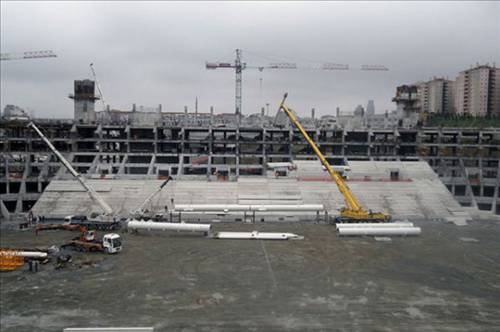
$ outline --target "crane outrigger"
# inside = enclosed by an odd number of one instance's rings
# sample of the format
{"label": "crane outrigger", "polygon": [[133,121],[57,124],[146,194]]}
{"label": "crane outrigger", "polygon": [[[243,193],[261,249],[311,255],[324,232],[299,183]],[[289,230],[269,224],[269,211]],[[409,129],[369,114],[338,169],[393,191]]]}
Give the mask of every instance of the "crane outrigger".
{"label": "crane outrigger", "polygon": [[335,218],[336,222],[364,222],[368,223],[379,222],[388,222],[392,219],[390,215],[380,212],[373,212],[370,210],[365,210],[350,189],[341,175],[334,170],[317,146],[307,133],[300,123],[291,111],[285,104],[286,99],[288,94],[286,92],[278,110],[284,111],[291,121],[301,133],[313,150],[336,184],[339,190],[343,196],[346,204],[347,205],[340,210],[340,216]]}

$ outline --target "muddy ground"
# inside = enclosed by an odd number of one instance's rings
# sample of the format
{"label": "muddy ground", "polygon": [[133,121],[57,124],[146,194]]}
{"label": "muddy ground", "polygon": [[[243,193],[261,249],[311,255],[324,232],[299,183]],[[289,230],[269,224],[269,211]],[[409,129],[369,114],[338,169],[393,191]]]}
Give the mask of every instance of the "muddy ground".
{"label": "muddy ground", "polygon": [[[338,238],[332,225],[304,224],[220,224],[214,226],[215,230],[248,230],[293,232],[305,236],[305,240],[289,241],[222,240],[207,239],[198,236],[161,233],[122,234],[124,250],[116,255],[73,253],[73,261],[63,269],[56,270],[53,262],[40,266],[40,273],[30,273],[27,266],[17,271],[0,274],[1,331],[61,331],[65,327],[112,326],[154,326],[156,331],[304,331],[500,331],[500,224],[496,222],[475,222],[463,227],[435,222],[422,222],[423,233],[420,237],[394,238],[390,241],[377,241],[372,238]],[[74,233],[51,231],[35,237],[32,231],[18,232],[3,230],[0,238],[2,247],[31,247],[58,244],[73,237]]]}

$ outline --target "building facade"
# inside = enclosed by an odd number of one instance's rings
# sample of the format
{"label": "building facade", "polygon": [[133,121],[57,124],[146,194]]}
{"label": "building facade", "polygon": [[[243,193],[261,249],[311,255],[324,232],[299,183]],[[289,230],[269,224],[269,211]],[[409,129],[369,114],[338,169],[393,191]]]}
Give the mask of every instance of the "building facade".
{"label": "building facade", "polygon": [[435,78],[431,80],[397,87],[395,101],[399,107],[407,112],[412,112],[428,114],[445,114],[469,115],[475,117],[496,116],[500,116],[500,69],[494,66],[484,65],[477,65],[476,67],[460,72],[454,81],[443,78]]}
{"label": "building facade", "polygon": [[455,81],[455,93],[454,102],[456,110],[456,114],[476,116],[500,116],[500,68],[493,67],[488,65],[477,65],[479,66],[460,72]]}
{"label": "building facade", "polygon": [[435,78],[429,81],[418,84],[418,95],[420,99],[421,112],[431,114],[450,114],[454,112],[453,85],[453,81],[442,78]]}

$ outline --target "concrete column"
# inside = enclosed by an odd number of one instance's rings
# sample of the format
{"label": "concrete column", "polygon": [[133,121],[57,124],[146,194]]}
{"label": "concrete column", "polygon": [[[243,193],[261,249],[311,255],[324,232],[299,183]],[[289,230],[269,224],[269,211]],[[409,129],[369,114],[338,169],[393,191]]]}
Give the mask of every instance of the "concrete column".
{"label": "concrete column", "polygon": [[[158,153],[158,130],[159,130],[158,126],[156,126],[153,128],[154,138],[154,144],[153,142],[154,147],[153,151],[155,155]],[[160,113],[161,111],[161,103],[160,106]]]}
{"label": "concrete column", "polygon": [[465,177],[466,191],[466,196],[469,196],[471,199],[472,206],[476,208],[477,209],[478,207],[477,202],[475,199],[474,193],[473,193],[470,182],[468,178],[468,174],[467,170],[464,165],[463,159],[460,158],[459,160],[461,168],[463,172]]}
{"label": "concrete column", "polygon": [[147,174],[150,175],[156,175],[156,173],[153,173],[154,168],[156,159],[156,155],[154,154],[153,153],[149,166],[148,165],[148,170]]}
{"label": "concrete column", "polygon": [[184,155],[183,153],[179,153],[179,162],[177,175],[180,177],[184,174],[183,170],[184,162]]}
{"label": "concrete column", "polygon": [[23,182],[25,181],[28,176],[30,172],[30,164],[31,166],[30,153],[26,154],[26,158],[25,162],[23,175],[22,178]]}
{"label": "concrete column", "polygon": [[126,125],[125,129],[126,137],[126,142],[127,148],[126,152],[129,153],[130,153],[130,148],[131,136],[131,132],[130,125]]}
{"label": "concrete column", "polygon": [[10,220],[10,213],[6,207],[2,200],[0,200],[0,214],[6,221]]}
{"label": "concrete column", "polygon": [[[240,141],[239,143],[240,137],[240,132],[239,123],[238,126],[236,130],[236,140],[235,138],[236,149],[235,153],[236,159],[236,177],[239,178],[240,169]],[[241,115],[240,118],[241,120]]]}
{"label": "concrete column", "polygon": [[345,147],[346,141],[345,142],[346,133],[346,129],[343,128],[342,131],[342,155],[346,155],[346,151]]}
{"label": "concrete column", "polygon": [[208,157],[207,166],[207,179],[210,179],[211,174],[212,174],[211,170],[212,166],[212,160],[213,140],[213,132],[211,123],[210,123],[208,131],[208,149],[207,153]]}
{"label": "concrete column", "polygon": [[497,168],[497,173],[495,190],[494,195],[492,199],[492,204],[491,213],[496,214],[500,214],[500,211],[498,211],[496,210],[496,206],[499,201],[500,191],[500,162]]}
{"label": "concrete column", "polygon": [[77,139],[78,141],[77,127],[75,123],[70,130],[69,137],[69,141],[71,145],[71,151],[73,152],[77,152],[78,150]]}
{"label": "concrete column", "polygon": [[23,199],[26,193],[26,184],[24,180],[20,183],[19,193],[18,191],[17,197],[17,201],[16,206],[15,213],[21,213],[22,211],[22,205]]}
{"label": "concrete column", "polygon": [[125,173],[125,166],[127,162],[128,158],[128,154],[125,154],[123,159],[119,167],[117,174],[121,174],[120,175]]}
{"label": "concrete column", "polygon": [[89,174],[93,174],[97,173],[97,168],[98,164],[100,164],[99,160],[100,156],[100,154],[97,154],[94,158],[88,171]]}
{"label": "concrete column", "polygon": [[103,147],[101,146],[105,143],[102,142],[103,138],[103,135],[102,124],[99,124],[96,130],[96,131],[98,138],[97,145],[98,143],[98,152],[102,153],[101,152],[103,151]]}
{"label": "concrete column", "polygon": [[266,156],[268,155],[267,148],[268,144],[267,137],[267,131],[264,127],[262,132],[263,138],[262,136],[263,148],[263,153],[264,157],[263,160],[264,168],[264,172],[268,171],[267,170],[267,165],[266,167],[268,157]]}
{"label": "concrete column", "polygon": [[183,154],[185,150],[184,148],[185,142],[185,129],[183,126],[180,131],[181,143],[180,142],[181,146],[180,153]]}
{"label": "concrete column", "polygon": [[369,128],[367,132],[367,143],[368,147],[367,154],[368,157],[371,157],[372,143],[372,136],[373,132],[371,128]]}
{"label": "concrete column", "polygon": [[6,185],[6,194],[10,194],[10,190],[9,186],[10,182],[9,163],[9,161],[6,157],[5,162],[5,167]]}

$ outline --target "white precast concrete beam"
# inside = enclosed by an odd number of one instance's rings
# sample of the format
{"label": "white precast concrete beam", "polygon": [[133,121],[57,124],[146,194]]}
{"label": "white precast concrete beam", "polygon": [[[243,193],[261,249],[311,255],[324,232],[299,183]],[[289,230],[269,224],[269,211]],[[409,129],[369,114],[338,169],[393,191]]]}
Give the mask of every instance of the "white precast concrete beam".
{"label": "white precast concrete beam", "polygon": [[325,207],[321,204],[311,204],[289,205],[253,205],[231,204],[177,204],[175,207],[175,211],[186,212],[212,212],[216,211],[225,212],[243,212],[247,211],[254,212],[278,212],[301,211],[306,212],[323,211]]}
{"label": "white precast concrete beam", "polygon": [[389,228],[414,227],[414,224],[409,222],[403,222],[401,223],[337,223],[336,225],[336,229],[344,228]]}
{"label": "white precast concrete beam", "polygon": [[127,223],[127,229],[134,230],[161,230],[165,231],[167,230],[176,231],[199,232],[203,232],[207,233],[210,232],[211,226],[210,224],[203,224],[181,223],[169,223],[161,222],[139,221],[134,220]]}
{"label": "white precast concrete beam", "polygon": [[290,233],[283,233],[261,232],[254,231],[252,232],[218,232],[213,234],[212,238],[217,239],[248,239],[253,240],[251,239],[258,240],[294,240],[303,239],[304,237],[296,234]]}
{"label": "white precast concrete beam", "polygon": [[415,236],[421,234],[421,227],[407,227],[385,228],[381,228],[368,227],[364,228],[340,228],[336,230],[340,236]]}

